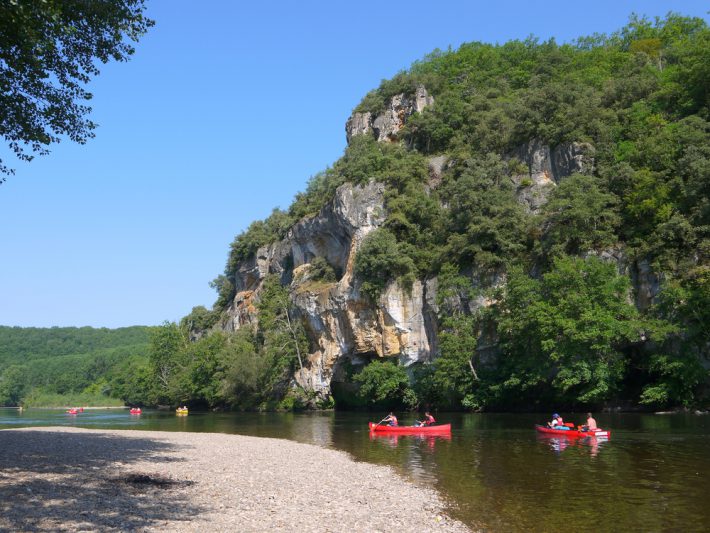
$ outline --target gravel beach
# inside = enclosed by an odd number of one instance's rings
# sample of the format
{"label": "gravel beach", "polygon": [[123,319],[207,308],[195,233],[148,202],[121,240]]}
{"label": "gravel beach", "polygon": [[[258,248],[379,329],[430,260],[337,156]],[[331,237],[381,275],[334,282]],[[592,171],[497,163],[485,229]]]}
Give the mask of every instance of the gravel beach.
{"label": "gravel beach", "polygon": [[0,531],[191,531],[408,532],[412,531],[463,532],[470,529],[444,514],[444,504],[433,490],[417,486],[396,475],[391,468],[356,462],[345,453],[284,440],[222,434],[116,430],[94,430],[52,427],[0,430]]}

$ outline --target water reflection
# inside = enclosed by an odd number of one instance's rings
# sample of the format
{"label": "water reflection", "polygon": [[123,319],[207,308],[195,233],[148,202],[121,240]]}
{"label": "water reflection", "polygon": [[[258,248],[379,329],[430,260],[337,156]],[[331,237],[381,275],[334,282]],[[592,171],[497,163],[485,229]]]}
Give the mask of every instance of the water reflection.
{"label": "water reflection", "polygon": [[294,418],[292,426],[292,432],[294,440],[311,443],[325,447],[331,447],[333,443],[333,418],[331,413],[315,413],[311,416],[301,416]]}
{"label": "water reflection", "polygon": [[547,444],[550,449],[559,455],[568,448],[573,448],[588,451],[591,457],[596,457],[599,453],[600,449],[608,442],[608,438],[604,437],[592,437],[590,436],[569,438],[564,436],[554,436],[537,434],[537,440],[543,444]]}
{"label": "water reflection", "polygon": [[434,451],[437,441],[451,441],[451,434],[437,435],[404,435],[390,434],[392,435],[374,432],[370,432],[369,437],[371,441],[378,441],[386,444],[391,447],[397,447],[401,438],[405,442],[412,441],[419,443],[423,443],[429,450]]}
{"label": "water reflection", "polygon": [[451,436],[371,434],[366,424],[373,416],[367,413],[192,413],[187,417],[177,417],[170,412],[146,411],[139,417],[131,417],[126,410],[88,411],[70,418],[61,410],[27,410],[23,413],[0,409],[0,428],[40,425],[69,425],[90,427],[233,433],[295,440],[346,451],[358,460],[387,465],[414,480],[436,487],[454,506],[453,514],[475,528],[490,531],[597,531],[600,517],[610,526],[601,530],[666,531],[704,531],[710,523],[710,506],[706,505],[710,488],[710,454],[710,416],[676,415],[600,414],[597,419],[601,427],[611,428],[614,436],[610,440],[588,437],[570,439],[562,436],[540,435],[532,428],[543,416],[532,414],[484,414],[438,413],[440,422],[453,424]]}

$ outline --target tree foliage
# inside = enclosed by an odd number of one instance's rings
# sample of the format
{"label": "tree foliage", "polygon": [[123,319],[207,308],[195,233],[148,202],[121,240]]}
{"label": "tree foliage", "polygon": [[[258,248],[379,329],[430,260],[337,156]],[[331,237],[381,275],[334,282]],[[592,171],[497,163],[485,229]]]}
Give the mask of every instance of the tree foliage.
{"label": "tree foliage", "polygon": [[147,365],[147,355],[151,328],[138,326],[115,329],[82,327],[78,328],[25,328],[0,326],[0,405],[13,405],[26,404],[33,398],[38,406],[47,406],[43,401],[50,398],[62,405],[67,405],[68,400],[62,403],[61,398],[78,397],[103,405],[111,404],[119,398],[124,398],[121,386],[133,381],[134,367]]}
{"label": "tree foliage", "polygon": [[[69,0],[55,1],[14,0],[0,3],[0,121],[0,133],[18,158],[29,162],[35,153],[42,155],[48,152],[48,146],[65,138],[82,144],[92,137],[96,124],[87,118],[92,108],[85,104],[93,97],[86,87],[92,77],[99,74],[98,62],[126,61],[135,52],[131,42],[136,42],[154,23],[144,16],[144,0],[91,1]],[[11,173],[10,169],[0,160],[0,172]]]}
{"label": "tree foliage", "polygon": [[377,299],[384,289],[387,282],[393,279],[398,279],[405,287],[411,285],[415,268],[412,260],[400,251],[400,246],[392,233],[386,229],[382,228],[374,231],[365,238],[356,256],[355,263],[355,273],[364,280],[361,287],[363,292],[373,299]]}
{"label": "tree foliage", "polygon": [[385,361],[375,360],[364,367],[359,373],[354,376],[354,381],[359,384],[358,395],[365,400],[372,406],[383,408],[400,408],[404,406],[415,409],[417,402],[416,395],[410,387],[409,379],[406,370],[392,361]]}
{"label": "tree foliage", "polygon": [[501,383],[491,388],[502,397],[518,395],[519,399],[532,399],[550,384],[557,398],[568,403],[597,404],[614,397],[628,369],[628,350],[650,338],[660,343],[671,330],[657,321],[642,318],[629,300],[630,286],[628,279],[616,272],[614,264],[592,257],[586,259],[564,257],[555,260],[551,270],[539,280],[532,279],[519,269],[512,270],[495,312],[502,349]]}

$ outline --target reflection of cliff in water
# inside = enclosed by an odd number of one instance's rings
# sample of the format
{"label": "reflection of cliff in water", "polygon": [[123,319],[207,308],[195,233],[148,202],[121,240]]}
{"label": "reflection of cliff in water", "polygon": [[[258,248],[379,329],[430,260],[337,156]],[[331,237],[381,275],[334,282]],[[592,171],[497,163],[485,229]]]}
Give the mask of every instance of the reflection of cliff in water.
{"label": "reflection of cliff in water", "polygon": [[333,413],[327,412],[325,413],[315,413],[294,417],[292,427],[292,432],[296,440],[313,444],[324,447],[332,447],[334,442],[333,436],[334,418]]}

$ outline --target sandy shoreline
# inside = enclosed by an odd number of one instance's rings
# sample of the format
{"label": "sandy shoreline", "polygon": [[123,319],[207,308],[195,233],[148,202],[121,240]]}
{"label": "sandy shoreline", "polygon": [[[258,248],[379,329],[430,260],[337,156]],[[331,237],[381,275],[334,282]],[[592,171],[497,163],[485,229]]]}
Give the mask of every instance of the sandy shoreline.
{"label": "sandy shoreline", "polygon": [[434,491],[407,482],[387,467],[355,462],[343,452],[283,440],[221,434],[118,430],[92,430],[62,427],[0,430],[0,531],[296,531],[317,532],[366,531],[430,531],[453,532],[469,531],[464,525],[445,516],[443,503]]}

